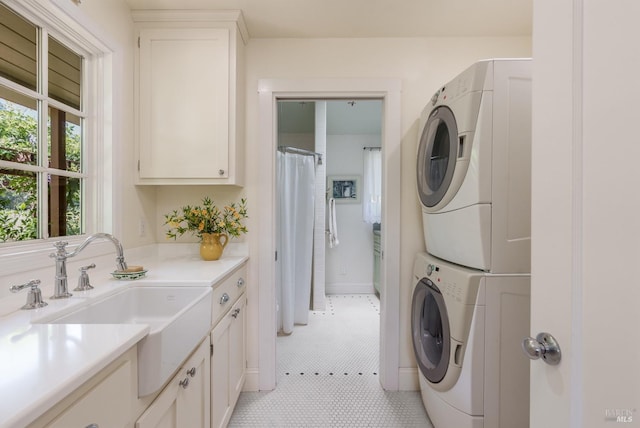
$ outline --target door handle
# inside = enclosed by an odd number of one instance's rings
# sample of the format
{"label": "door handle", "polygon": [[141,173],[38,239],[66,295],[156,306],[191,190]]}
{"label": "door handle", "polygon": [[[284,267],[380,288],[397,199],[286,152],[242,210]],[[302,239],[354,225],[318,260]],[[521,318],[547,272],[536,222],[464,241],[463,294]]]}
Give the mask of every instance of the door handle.
{"label": "door handle", "polygon": [[559,344],[551,334],[542,332],[537,335],[535,339],[531,337],[525,338],[522,343],[522,347],[523,351],[528,358],[535,360],[542,358],[547,364],[556,365],[561,361],[561,352]]}

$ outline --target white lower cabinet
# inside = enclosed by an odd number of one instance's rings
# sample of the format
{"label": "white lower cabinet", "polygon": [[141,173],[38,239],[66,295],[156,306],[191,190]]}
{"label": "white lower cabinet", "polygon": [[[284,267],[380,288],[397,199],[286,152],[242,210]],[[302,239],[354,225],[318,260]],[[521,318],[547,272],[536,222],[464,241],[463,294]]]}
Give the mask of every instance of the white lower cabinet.
{"label": "white lower cabinet", "polygon": [[210,428],[226,427],[244,384],[246,373],[246,264],[243,264],[214,286],[214,300],[212,308],[212,329],[161,392],[138,398],[137,369],[137,346],[132,347],[93,377],[52,407],[30,424],[28,428],[68,428],[73,427],[112,428],[129,427],[144,428]]}
{"label": "white lower cabinet", "polygon": [[246,310],[246,298],[244,292],[211,332],[211,342],[213,346],[213,353],[211,357],[211,428],[226,427],[228,423],[244,383],[246,371]]}
{"label": "white lower cabinet", "polygon": [[129,424],[130,412],[133,396],[129,387],[132,370],[131,363],[127,361],[118,367],[109,375],[52,421],[47,427],[54,428],[83,427],[123,427]]}
{"label": "white lower cabinet", "polygon": [[[28,426],[30,428],[46,428],[92,427],[96,428],[115,427],[132,427],[132,406],[136,396],[137,384],[135,380],[136,374],[136,347],[134,346],[81,386],[52,407]],[[0,426],[3,420],[0,416]]]}
{"label": "white lower cabinet", "polygon": [[206,427],[210,426],[210,352],[209,337],[206,338],[155,400],[136,422],[136,428],[153,428]]}

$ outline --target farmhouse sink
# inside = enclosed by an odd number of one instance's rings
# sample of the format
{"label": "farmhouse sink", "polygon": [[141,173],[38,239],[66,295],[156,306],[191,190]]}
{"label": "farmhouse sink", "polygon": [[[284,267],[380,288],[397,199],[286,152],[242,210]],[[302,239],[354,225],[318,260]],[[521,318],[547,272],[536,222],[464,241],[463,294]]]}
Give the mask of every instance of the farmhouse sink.
{"label": "farmhouse sink", "polygon": [[120,291],[98,299],[73,311],[41,319],[37,323],[56,324],[147,324],[150,329],[149,334],[138,343],[138,395],[141,397],[159,390],[206,335],[211,327],[212,290],[208,284],[188,285],[184,283],[157,281],[140,281]]}

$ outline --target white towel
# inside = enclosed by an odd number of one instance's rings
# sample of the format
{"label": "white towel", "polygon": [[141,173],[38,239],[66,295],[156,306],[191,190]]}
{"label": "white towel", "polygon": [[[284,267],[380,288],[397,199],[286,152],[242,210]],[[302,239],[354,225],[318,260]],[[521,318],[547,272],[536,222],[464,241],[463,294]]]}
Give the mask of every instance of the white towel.
{"label": "white towel", "polygon": [[330,197],[329,202],[329,247],[331,248],[336,247],[339,243],[337,232],[337,225],[336,214],[335,199]]}

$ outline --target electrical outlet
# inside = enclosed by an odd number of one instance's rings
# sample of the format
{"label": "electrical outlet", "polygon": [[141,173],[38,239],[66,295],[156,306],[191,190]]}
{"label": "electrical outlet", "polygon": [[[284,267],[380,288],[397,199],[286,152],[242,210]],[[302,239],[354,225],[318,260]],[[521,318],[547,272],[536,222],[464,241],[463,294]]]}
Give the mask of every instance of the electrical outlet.
{"label": "electrical outlet", "polygon": [[139,237],[144,237],[146,233],[145,223],[144,218],[141,217],[139,220]]}

